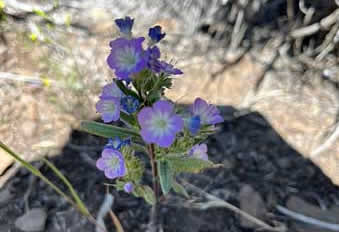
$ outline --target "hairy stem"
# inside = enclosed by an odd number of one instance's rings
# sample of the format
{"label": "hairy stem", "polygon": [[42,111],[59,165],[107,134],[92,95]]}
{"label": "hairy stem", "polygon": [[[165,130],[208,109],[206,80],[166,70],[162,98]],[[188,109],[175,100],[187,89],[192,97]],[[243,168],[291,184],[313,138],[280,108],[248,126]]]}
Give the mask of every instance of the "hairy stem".
{"label": "hairy stem", "polygon": [[157,164],[155,155],[154,150],[154,145],[152,144],[148,146],[148,150],[152,168],[153,185],[153,189],[155,196],[155,202],[153,206],[152,207],[150,214],[150,219],[148,227],[148,231],[151,232],[156,232],[158,231],[159,223],[159,218],[158,220],[159,214],[158,212],[159,208],[159,188],[158,175]]}

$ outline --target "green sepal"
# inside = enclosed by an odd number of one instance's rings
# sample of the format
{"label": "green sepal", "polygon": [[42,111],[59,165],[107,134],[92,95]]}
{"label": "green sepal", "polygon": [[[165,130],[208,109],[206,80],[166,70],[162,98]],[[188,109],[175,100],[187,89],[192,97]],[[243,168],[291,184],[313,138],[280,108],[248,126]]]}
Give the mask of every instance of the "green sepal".
{"label": "green sepal", "polygon": [[131,139],[137,142],[141,142],[142,144],[142,140],[138,132],[132,129],[123,128],[115,126],[92,121],[81,121],[80,128],[80,130],[84,131],[91,134],[107,138],[113,138],[117,136],[122,138],[131,137]]}
{"label": "green sepal", "polygon": [[133,148],[129,146],[123,146],[121,149],[121,153],[122,153],[125,160],[126,170],[127,168],[127,173],[123,178],[124,181],[126,182],[131,181],[134,183],[138,183],[141,181],[144,171],[144,163],[136,156],[135,156]]}
{"label": "green sepal", "polygon": [[140,98],[137,93],[136,93],[132,90],[126,87],[122,81],[120,80],[116,80],[115,82],[121,91],[126,95],[132,96],[136,98],[140,101],[142,101],[142,99],[140,99]]}
{"label": "green sepal", "polygon": [[177,193],[178,193],[186,197],[186,198],[190,198],[190,197],[185,188],[180,184],[174,180],[173,179],[172,184],[173,190]]}
{"label": "green sepal", "polygon": [[128,124],[128,126],[133,127],[134,127],[138,124],[137,123],[135,119],[132,115],[127,114],[121,111],[120,114],[120,120]]}
{"label": "green sepal", "polygon": [[171,190],[172,186],[173,173],[172,172],[171,167],[168,161],[166,160],[159,160],[158,163],[158,171],[159,175],[160,183],[161,188],[164,195],[167,195],[170,190]]}

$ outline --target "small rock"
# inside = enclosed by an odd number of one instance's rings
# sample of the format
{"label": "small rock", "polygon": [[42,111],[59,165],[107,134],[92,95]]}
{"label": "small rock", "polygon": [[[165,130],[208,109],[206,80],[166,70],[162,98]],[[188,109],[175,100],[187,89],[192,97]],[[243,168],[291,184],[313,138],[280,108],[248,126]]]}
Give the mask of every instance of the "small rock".
{"label": "small rock", "polygon": [[36,208],[27,212],[16,220],[15,225],[17,228],[23,231],[28,232],[42,231],[45,229],[45,225],[47,217],[47,214],[45,210],[41,208]]}
{"label": "small rock", "polygon": [[[250,185],[244,185],[240,190],[239,197],[240,203],[240,207],[242,210],[259,219],[263,219],[265,217],[266,213],[266,206],[259,193],[254,190]],[[248,228],[258,228],[258,225],[250,221],[243,217],[242,218],[241,216],[240,221],[241,226]]]}
{"label": "small rock", "polygon": [[8,202],[13,196],[14,195],[10,192],[9,188],[5,188],[5,189],[0,190],[0,206],[4,204],[8,203]]}
{"label": "small rock", "polygon": [[291,165],[291,161],[290,159],[286,157],[283,157],[277,160],[277,161],[280,168],[285,169],[289,168]]}

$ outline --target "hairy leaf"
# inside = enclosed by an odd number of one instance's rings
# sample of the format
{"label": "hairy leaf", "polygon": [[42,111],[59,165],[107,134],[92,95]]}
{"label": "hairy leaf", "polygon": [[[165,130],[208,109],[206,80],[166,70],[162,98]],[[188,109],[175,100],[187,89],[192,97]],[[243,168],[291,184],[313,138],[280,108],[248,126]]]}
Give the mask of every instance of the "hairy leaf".
{"label": "hairy leaf", "polygon": [[168,194],[168,193],[172,187],[172,182],[173,176],[169,162],[166,160],[161,160],[159,161],[158,162],[158,170],[160,179],[160,183],[162,191],[164,194],[164,195]]}
{"label": "hairy leaf", "polygon": [[189,198],[189,195],[184,187],[180,184],[174,180],[173,179],[172,184],[173,190],[177,193],[181,194],[187,198]]}
{"label": "hairy leaf", "polygon": [[133,191],[134,195],[143,197],[147,203],[151,204],[151,205],[155,204],[156,201],[154,192],[153,191],[150,187],[146,185],[141,185],[143,186],[138,186],[134,192]]}
{"label": "hairy leaf", "polygon": [[197,173],[203,170],[203,169],[210,168],[215,166],[211,161],[207,161],[200,159],[184,156],[166,156],[165,159],[168,160],[171,167],[176,173],[184,172]]}
{"label": "hairy leaf", "polygon": [[142,142],[141,138],[137,131],[131,129],[123,128],[111,125],[109,125],[92,121],[82,121],[80,125],[80,129],[83,131],[99,136],[107,138],[113,138],[117,136],[123,138],[130,137],[135,141]]}

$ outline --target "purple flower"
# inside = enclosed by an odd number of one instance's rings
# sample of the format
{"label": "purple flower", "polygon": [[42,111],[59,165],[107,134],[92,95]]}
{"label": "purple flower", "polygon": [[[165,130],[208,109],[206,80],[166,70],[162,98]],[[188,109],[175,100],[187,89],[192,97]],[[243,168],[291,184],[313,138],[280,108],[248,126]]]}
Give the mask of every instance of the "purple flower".
{"label": "purple flower", "polygon": [[140,104],[139,103],[138,99],[135,98],[131,96],[126,96],[122,98],[121,99],[121,105],[123,110],[129,114],[136,112]]}
{"label": "purple flower", "polygon": [[165,37],[166,33],[161,33],[161,26],[158,25],[154,27],[149,29],[149,33],[148,34],[152,41],[155,43],[159,42],[159,41]]}
{"label": "purple flower", "polygon": [[124,186],[124,190],[126,193],[130,193],[133,192],[134,188],[134,186],[132,182],[127,182]]}
{"label": "purple flower", "polygon": [[101,117],[104,122],[107,123],[119,120],[120,116],[120,100],[119,98],[106,96],[101,96],[99,101],[97,102],[96,107],[97,112],[101,113]]}
{"label": "purple flower", "polygon": [[119,151],[112,148],[107,148],[106,146],[103,151],[100,158],[97,160],[96,165],[99,170],[104,171],[106,177],[110,179],[119,178],[117,177],[122,177],[126,174],[126,170],[125,163],[123,156]]}
{"label": "purple flower", "polygon": [[114,82],[104,86],[102,92],[100,96],[100,100],[97,102],[96,107],[97,112],[101,113],[101,116],[104,122],[107,123],[114,121],[117,121],[120,117],[120,98],[124,95],[115,82]]}
{"label": "purple flower", "polygon": [[119,38],[115,40],[110,42],[111,52],[107,59],[107,62],[110,68],[114,70],[116,75],[119,80],[130,80],[130,75],[139,72],[144,69],[147,65],[148,59],[147,53],[143,50],[142,45],[144,38],[142,37],[129,40],[124,38]]}
{"label": "purple flower", "polygon": [[195,116],[190,117],[187,122],[187,126],[190,132],[194,135],[196,135],[199,130],[200,130],[201,124],[200,116],[199,115],[195,115]]}
{"label": "purple flower", "polygon": [[163,61],[160,61],[160,71],[165,73],[169,75],[179,75],[184,73],[180,70],[176,68],[174,68],[174,66],[170,64]]}
{"label": "purple flower", "polygon": [[205,144],[197,144],[193,146],[190,150],[188,154],[188,156],[195,158],[200,159],[207,161],[208,160],[207,149],[207,145]]}
{"label": "purple flower", "polygon": [[131,36],[131,31],[133,26],[134,20],[134,19],[129,18],[131,17],[126,16],[123,20],[122,18],[120,19],[116,19],[115,22],[116,24],[119,28],[121,33],[127,36]]}
{"label": "purple flower", "polygon": [[177,133],[183,129],[184,124],[183,119],[174,113],[174,105],[167,101],[159,100],[151,107],[145,107],[139,112],[138,117],[138,121],[141,127],[140,133],[143,139],[147,143],[154,143],[162,147],[169,147],[174,141]]}
{"label": "purple flower", "polygon": [[207,103],[207,102],[200,98],[197,98],[191,106],[190,108],[190,112],[191,112],[193,116],[200,116],[201,124],[206,125],[212,125],[223,122],[224,120],[216,106]]}

